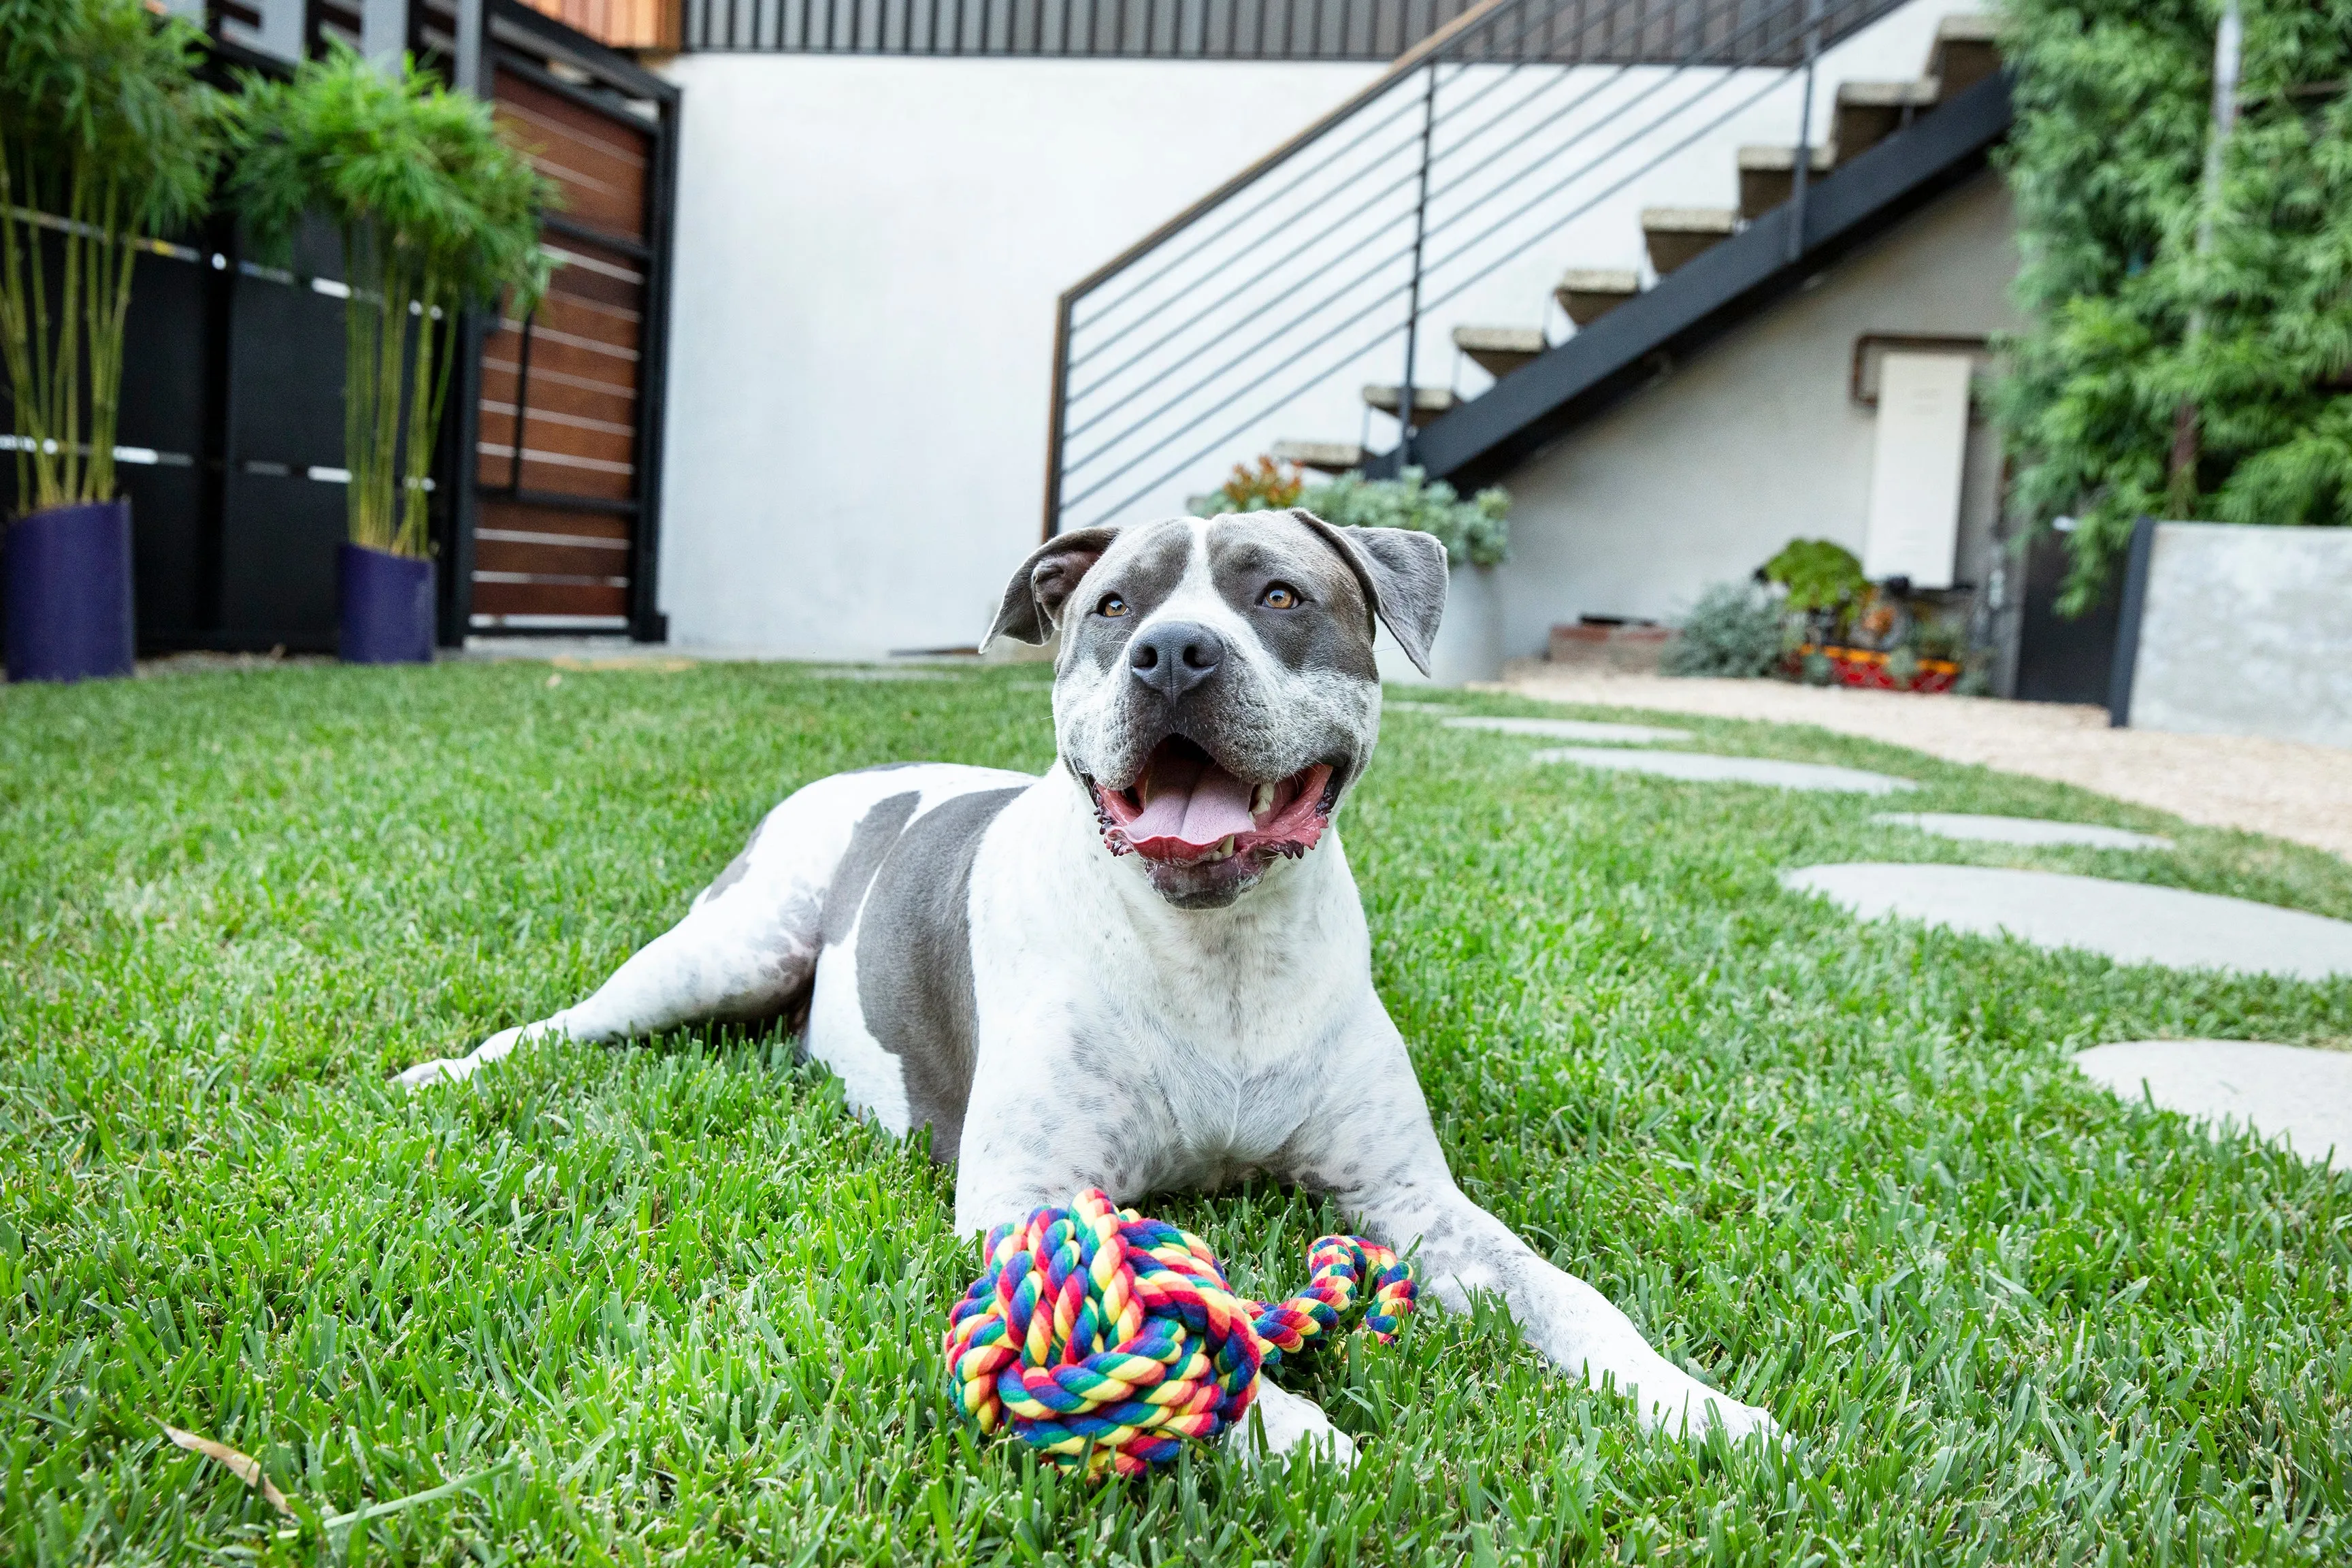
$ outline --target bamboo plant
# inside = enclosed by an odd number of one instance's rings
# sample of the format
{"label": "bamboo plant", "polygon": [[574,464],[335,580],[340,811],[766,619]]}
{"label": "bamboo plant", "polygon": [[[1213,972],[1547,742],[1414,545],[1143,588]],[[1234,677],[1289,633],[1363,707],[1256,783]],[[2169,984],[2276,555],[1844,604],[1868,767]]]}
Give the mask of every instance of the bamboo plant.
{"label": "bamboo plant", "polygon": [[[11,397],[17,507],[26,511],[114,499],[114,452],[134,258],[198,217],[207,206],[222,150],[223,98],[198,79],[202,35],[180,18],[152,16],[137,0],[0,0],[0,341]],[[44,231],[56,234],[56,269],[43,243]]]}
{"label": "bamboo plant", "polygon": [[540,246],[538,212],[552,195],[546,184],[497,132],[488,105],[405,61],[397,74],[381,70],[340,43],[326,58],[305,63],[289,80],[247,79],[237,117],[233,194],[250,231],[266,248],[283,248],[307,213],[320,213],[339,228],[344,268],[347,346],[345,426],[349,534],[352,543],[415,558],[428,554],[427,474],[449,383],[460,310],[511,295],[510,310],[526,313],[545,288],[549,264]]}

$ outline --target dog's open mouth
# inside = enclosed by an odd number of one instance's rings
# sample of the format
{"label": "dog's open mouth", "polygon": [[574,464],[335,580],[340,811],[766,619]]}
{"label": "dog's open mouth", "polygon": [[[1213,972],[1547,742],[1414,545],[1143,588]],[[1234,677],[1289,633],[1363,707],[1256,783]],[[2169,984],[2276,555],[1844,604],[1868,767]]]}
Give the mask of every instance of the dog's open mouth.
{"label": "dog's open mouth", "polygon": [[1337,799],[1337,776],[1330,763],[1318,763],[1276,782],[1248,781],[1226,770],[1196,743],[1173,735],[1153,749],[1135,784],[1123,790],[1108,789],[1090,780],[1106,841],[1116,855],[1132,851],[1156,863],[1212,864],[1237,857],[1302,856],[1318,843]]}

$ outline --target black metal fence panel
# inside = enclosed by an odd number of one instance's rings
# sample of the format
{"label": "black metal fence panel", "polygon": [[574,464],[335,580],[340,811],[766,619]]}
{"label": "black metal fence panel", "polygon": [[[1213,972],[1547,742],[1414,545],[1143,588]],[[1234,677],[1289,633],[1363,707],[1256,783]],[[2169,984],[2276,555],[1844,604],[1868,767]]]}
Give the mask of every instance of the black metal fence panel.
{"label": "black metal fence panel", "polygon": [[[346,536],[343,408],[346,343],[339,237],[322,224],[306,227],[286,256],[249,256],[225,217],[136,258],[117,450],[119,482],[132,509],[137,637],[143,656],[189,649],[330,651],[336,644],[336,549]],[[631,208],[632,309],[627,465],[586,460],[586,473],[625,466],[628,483],[604,495],[560,480],[520,496],[481,480],[481,322],[468,323],[465,386],[454,387],[430,501],[432,541],[440,563],[443,641],[454,643],[474,629],[625,631],[642,638],[663,634],[653,583],[677,92],[607,49],[508,0],[485,5],[485,53],[499,76],[558,65],[585,81],[556,86],[648,143],[644,195]],[[588,574],[528,558],[476,564],[474,534],[486,491],[494,505],[535,507],[534,538],[583,508],[612,515],[579,525],[598,532],[595,584],[611,588],[585,616],[562,600]],[[576,192],[572,217],[551,216],[548,240],[560,259],[558,302],[568,273],[594,270]],[[408,30],[428,48],[427,64],[447,65],[456,9],[449,0],[415,0]],[[285,63],[216,39],[215,67],[283,71]],[[311,2],[311,35],[356,16],[355,7]],[[0,516],[16,510],[16,464],[0,454]],[[56,234],[46,236],[47,278],[56,285],[63,259]],[[557,464],[568,456],[560,428],[545,445]],[[477,605],[483,584],[512,605]],[[0,433],[15,428],[0,384]],[[552,610],[554,615],[483,615],[499,609]],[[648,120],[628,107],[660,99]],[[525,137],[536,148],[553,133]]]}
{"label": "black metal fence panel", "polygon": [[[685,0],[685,47],[693,50],[913,55],[1386,62],[1399,57],[1472,8],[1476,0]],[[1671,63],[1738,37],[1754,37],[1753,64],[1788,66],[1801,57],[1804,9],[1759,0],[1580,0],[1545,9],[1522,26],[1491,29],[1459,54],[1459,59],[1573,64]],[[1849,16],[1885,8],[1867,0],[1823,0],[1818,16],[1833,33],[1851,24]]]}

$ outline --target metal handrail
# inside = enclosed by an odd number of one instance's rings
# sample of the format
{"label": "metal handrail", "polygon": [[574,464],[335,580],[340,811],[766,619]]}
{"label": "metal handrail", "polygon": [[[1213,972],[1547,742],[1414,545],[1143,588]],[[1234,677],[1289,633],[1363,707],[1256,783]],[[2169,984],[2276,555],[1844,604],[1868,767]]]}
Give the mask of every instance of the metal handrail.
{"label": "metal handrail", "polygon": [[[1286,390],[1216,439],[1230,439],[1394,337],[1405,340],[1396,418],[1408,456],[1418,423],[1413,382],[1423,325],[1432,311],[1802,72],[1807,112],[1820,51],[1896,7],[1905,0],[1480,0],[1340,104],[1079,280],[1056,300],[1045,531],[1142,466],[1164,464],[1178,442],[1280,381]],[[1532,175],[1540,188],[1440,254],[1429,243],[1526,189]],[[1334,359],[1330,345],[1402,297],[1402,317]],[[1631,110],[1671,92],[1667,106],[1600,152],[1567,156],[1624,125]],[[1183,456],[1102,514],[1110,516],[1214,450],[1214,444]],[[1539,211],[1587,178],[1607,182],[1563,215]],[[1564,95],[1570,66],[1590,61],[1617,68]],[[1633,95],[1588,124],[1570,119],[1620,89]],[[1739,71],[1780,67],[1754,92],[1734,90]],[[1530,92],[1505,91],[1535,68],[1550,73]],[[1629,70],[1665,67],[1656,81],[1625,81]],[[1791,139],[1802,150],[1813,142],[1809,122]],[[1279,249],[1264,243],[1264,230],[1283,226]],[[1556,145],[1537,144],[1568,121]],[[1384,217],[1384,203],[1411,203]]]}

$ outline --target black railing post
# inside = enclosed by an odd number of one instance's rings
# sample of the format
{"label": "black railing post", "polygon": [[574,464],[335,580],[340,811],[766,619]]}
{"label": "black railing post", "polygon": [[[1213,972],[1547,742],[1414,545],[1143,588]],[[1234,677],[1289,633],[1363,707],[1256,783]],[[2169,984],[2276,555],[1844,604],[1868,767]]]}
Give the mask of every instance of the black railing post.
{"label": "black railing post", "polygon": [[1073,313],[1075,305],[1087,290],[1083,286],[1062,295],[1057,300],[1053,353],[1053,369],[1042,538],[1049,540],[1059,532],[1066,461],[1066,435]]}
{"label": "black railing post", "polygon": [[1403,371],[1399,388],[1398,416],[1401,423],[1400,462],[1407,466],[1411,462],[1416,408],[1414,378],[1434,120],[1438,61],[1433,58],[1427,68],[1417,198],[1414,225]]}
{"label": "black railing post", "polygon": [[1807,0],[1803,56],[1804,76],[1800,120],[1792,173],[1792,190],[1786,256],[1793,263],[1804,250],[1810,166],[1812,159],[1811,127],[1821,35],[1822,0]]}

